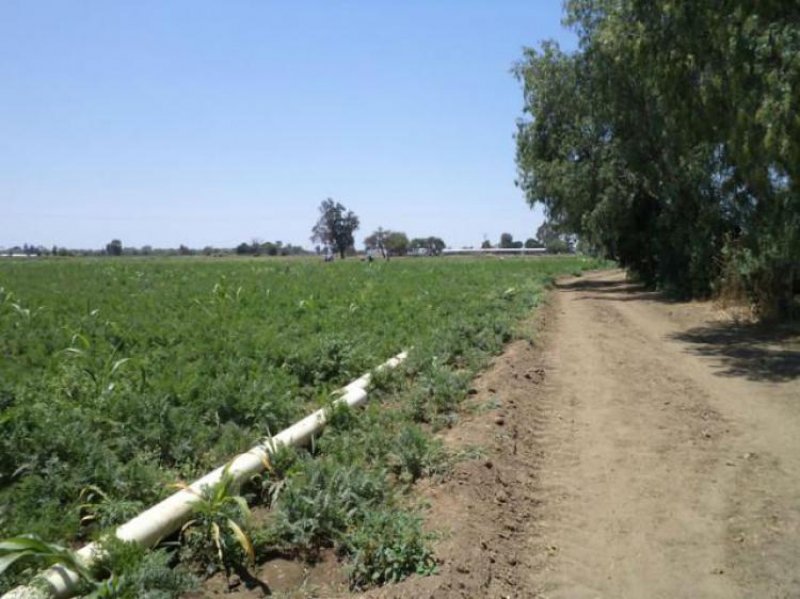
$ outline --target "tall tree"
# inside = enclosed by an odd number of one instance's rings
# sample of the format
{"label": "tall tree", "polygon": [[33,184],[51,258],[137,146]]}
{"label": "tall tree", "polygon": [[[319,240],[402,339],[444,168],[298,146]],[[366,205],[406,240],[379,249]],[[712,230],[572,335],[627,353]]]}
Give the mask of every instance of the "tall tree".
{"label": "tall tree", "polygon": [[579,33],[579,51],[568,54],[549,41],[538,50],[528,49],[515,72],[523,84],[526,118],[519,122],[517,141],[518,183],[531,204],[542,203],[549,221],[560,234],[579,234],[581,241],[637,272],[645,281],[690,296],[704,295],[737,279],[765,313],[789,305],[800,282],[800,124],[795,107],[800,82],[800,4],[793,2],[735,0],[682,2],[678,0],[568,0],[566,21]]}
{"label": "tall tree", "polygon": [[426,238],[414,238],[409,243],[409,249],[414,250],[425,250],[428,255],[433,256],[438,256],[446,248],[446,244],[442,238],[434,236],[430,236]]}
{"label": "tall tree", "polygon": [[409,241],[407,235],[402,232],[393,231],[380,227],[370,235],[366,237],[364,241],[365,247],[369,250],[376,250],[380,251],[382,256],[386,258],[389,254],[398,256],[407,254],[409,247]]}
{"label": "tall tree", "polygon": [[391,232],[380,227],[378,227],[375,231],[364,239],[364,243],[367,250],[378,250],[385,259],[386,256],[386,241]]}
{"label": "tall tree", "polygon": [[441,254],[446,247],[446,243],[442,238],[435,236],[429,236],[426,240],[427,247],[429,251],[430,255],[437,256]]}
{"label": "tall tree", "polygon": [[312,229],[311,241],[322,243],[331,248],[334,252],[339,253],[341,258],[345,258],[346,251],[354,245],[354,233],[359,227],[359,219],[352,211],[348,211],[342,204],[328,198],[322,202],[319,208],[319,219]]}
{"label": "tall tree", "polygon": [[117,239],[113,239],[112,241],[107,244],[105,249],[107,254],[111,256],[118,256],[122,255],[123,251],[123,246],[121,240]]}
{"label": "tall tree", "polygon": [[408,253],[409,245],[409,240],[406,234],[402,232],[393,231],[388,234],[385,241],[386,250],[391,254],[397,256],[403,256]]}

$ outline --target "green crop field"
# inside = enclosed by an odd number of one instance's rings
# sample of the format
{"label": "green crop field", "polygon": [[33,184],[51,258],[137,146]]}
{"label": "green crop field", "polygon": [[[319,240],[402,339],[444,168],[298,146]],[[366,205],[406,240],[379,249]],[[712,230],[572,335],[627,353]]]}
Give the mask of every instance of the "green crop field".
{"label": "green crop field", "polygon": [[[276,516],[247,530],[256,547],[277,546],[304,554],[328,545],[356,558],[350,574],[354,588],[399,578],[411,571],[425,572],[431,561],[421,536],[405,562],[395,556],[386,564],[363,548],[377,537],[390,539],[419,529],[413,509],[387,521],[385,507],[407,505],[396,489],[433,470],[444,460],[428,433],[453,421],[472,374],[514,336],[516,323],[535,306],[551,277],[598,265],[585,258],[487,259],[411,259],[371,263],[350,260],[329,264],[303,259],[103,259],[0,262],[0,538],[32,532],[47,541],[75,545],[95,537],[174,491],[176,481],[191,480],[329,400],[331,391],[405,349],[414,348],[405,366],[378,383],[377,404],[357,417],[342,416],[307,455],[290,455],[282,472],[270,471],[259,488],[247,489],[249,501],[273,506]],[[202,574],[212,571],[215,553],[195,538],[188,560],[206,564]],[[0,591],[30,573],[16,566],[0,578]],[[336,495],[345,486],[351,499],[315,504],[322,492]]]}

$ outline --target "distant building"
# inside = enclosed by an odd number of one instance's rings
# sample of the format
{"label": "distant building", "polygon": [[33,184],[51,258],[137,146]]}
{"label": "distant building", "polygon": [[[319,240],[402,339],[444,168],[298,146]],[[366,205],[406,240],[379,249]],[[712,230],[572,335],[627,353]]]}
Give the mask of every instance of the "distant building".
{"label": "distant building", "polygon": [[547,254],[546,248],[526,248],[476,248],[446,249],[442,250],[442,255],[543,255]]}

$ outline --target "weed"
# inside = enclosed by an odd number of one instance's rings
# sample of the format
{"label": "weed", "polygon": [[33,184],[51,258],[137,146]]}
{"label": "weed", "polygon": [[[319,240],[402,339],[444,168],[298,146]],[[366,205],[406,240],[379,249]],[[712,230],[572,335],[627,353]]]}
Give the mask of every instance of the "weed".
{"label": "weed", "polygon": [[38,569],[60,564],[77,573],[84,585],[94,582],[92,574],[83,561],[74,551],[56,544],[46,542],[34,535],[24,535],[0,540],[0,577],[4,574],[7,570],[16,564],[21,565],[32,562]]}
{"label": "weed", "polygon": [[84,515],[80,519],[81,524],[96,523],[102,530],[122,523],[136,515],[144,507],[141,502],[135,501],[115,500],[95,485],[89,485],[80,491],[79,498],[84,502],[79,506]]}
{"label": "weed", "polygon": [[257,477],[256,482],[260,485],[260,496],[266,500],[268,506],[275,505],[286,483],[287,477],[299,459],[298,451],[293,446],[272,443],[270,439],[269,446],[269,453],[265,461],[265,471],[262,477]]}
{"label": "weed", "polygon": [[426,535],[422,531],[420,518],[414,514],[384,510],[374,510],[364,514],[361,524],[347,539],[346,548],[351,557],[351,562],[348,569],[350,585],[354,589],[363,589],[370,586],[399,581],[412,574],[428,575],[436,571],[436,563],[429,545],[433,535]]}
{"label": "weed", "polygon": [[226,466],[218,483],[203,489],[197,502],[193,503],[193,517],[180,528],[184,543],[182,551],[194,561],[206,567],[206,572],[211,573],[217,568],[223,569],[228,577],[232,570],[242,568],[246,563],[251,565],[256,561],[252,542],[243,530],[243,522],[251,516],[246,500],[237,491],[234,478]]}
{"label": "weed", "polygon": [[351,523],[358,518],[359,511],[379,505],[386,499],[389,492],[384,472],[370,471],[355,467],[344,467],[325,457],[321,459],[307,460],[303,471],[291,478],[280,496],[275,527],[278,536],[290,546],[312,553],[319,547],[329,547],[341,542]]}
{"label": "weed", "polygon": [[394,443],[390,459],[396,473],[401,481],[408,483],[414,483],[418,478],[439,472],[445,462],[445,454],[439,441],[433,439],[416,426],[410,425],[405,427],[397,437]]}
{"label": "weed", "polygon": [[163,548],[149,551],[134,542],[125,542],[112,535],[102,541],[100,547],[100,559],[92,566],[92,573],[98,581],[93,597],[123,599],[167,599],[179,596],[196,588],[199,581],[182,566],[174,567],[175,556]]}

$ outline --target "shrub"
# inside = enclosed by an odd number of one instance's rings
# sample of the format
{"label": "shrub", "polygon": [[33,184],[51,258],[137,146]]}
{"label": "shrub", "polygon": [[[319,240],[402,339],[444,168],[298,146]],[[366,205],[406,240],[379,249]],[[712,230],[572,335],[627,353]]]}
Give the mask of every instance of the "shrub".
{"label": "shrub", "polygon": [[347,539],[346,548],[350,555],[349,576],[350,584],[353,589],[363,589],[367,587],[387,583],[397,582],[412,574],[428,575],[436,571],[436,563],[429,545],[433,537],[422,532],[420,517],[409,513],[384,510],[372,510],[364,514],[360,526],[354,529]]}
{"label": "shrub", "polygon": [[360,513],[381,503],[386,499],[389,491],[384,473],[380,471],[371,471],[356,467],[344,467],[330,459],[323,457],[316,460],[305,460],[303,471],[288,480],[278,502],[275,527],[278,536],[291,547],[313,553],[320,547],[329,547],[341,542],[351,523],[359,520]]}

